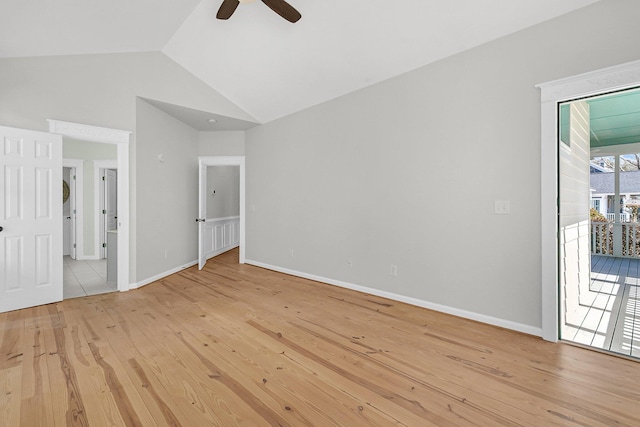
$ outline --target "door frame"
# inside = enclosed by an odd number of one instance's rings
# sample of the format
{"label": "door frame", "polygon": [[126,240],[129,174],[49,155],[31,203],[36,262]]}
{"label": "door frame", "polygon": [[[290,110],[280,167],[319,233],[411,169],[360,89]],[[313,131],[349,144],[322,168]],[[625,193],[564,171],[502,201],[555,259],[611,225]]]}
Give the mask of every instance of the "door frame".
{"label": "door frame", "polygon": [[620,90],[629,89],[640,85],[640,60],[627,63],[536,85],[541,91],[541,266],[542,338],[548,341],[556,342],[559,337],[559,303],[559,263],[558,214],[558,103]]}
{"label": "door frame", "polygon": [[[240,169],[239,174],[239,181],[240,225],[239,254],[239,263],[244,265],[245,261],[245,199],[245,156],[198,156],[199,168],[199,178],[201,175],[202,169],[211,166],[239,166]],[[201,184],[199,184],[199,201],[201,200],[202,196],[200,193],[202,191]],[[206,181],[204,191],[207,192]],[[200,258],[200,247],[198,255]],[[199,239],[201,239],[200,234],[199,232]]]}
{"label": "door frame", "polygon": [[130,245],[129,170],[129,145],[132,132],[123,130],[100,127],[51,119],[47,119],[49,126],[49,132],[79,140],[107,143],[117,145],[117,166],[119,178],[117,184],[118,222],[118,253],[117,260],[118,266],[117,285],[118,291],[128,291],[131,287],[129,271]]}
{"label": "door frame", "polygon": [[102,242],[106,243],[105,232],[104,216],[102,214],[102,207],[104,204],[104,189],[101,178],[104,173],[104,169],[113,169],[117,170],[118,162],[117,160],[93,160],[94,174],[94,206],[96,207],[95,211],[94,224],[96,224],[94,232],[94,240],[96,247],[95,252],[100,260],[101,259],[106,258],[106,252],[102,246]]}

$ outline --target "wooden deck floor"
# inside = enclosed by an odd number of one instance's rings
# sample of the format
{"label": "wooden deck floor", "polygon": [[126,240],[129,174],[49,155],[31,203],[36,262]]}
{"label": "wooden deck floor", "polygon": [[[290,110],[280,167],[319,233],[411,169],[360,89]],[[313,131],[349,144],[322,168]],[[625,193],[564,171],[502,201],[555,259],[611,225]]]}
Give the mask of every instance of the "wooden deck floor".
{"label": "wooden deck floor", "polygon": [[211,260],[203,272],[191,268],[134,291],[76,298],[61,303],[0,314],[0,424],[4,426],[253,426],[369,426],[526,425],[639,426],[640,422],[640,363],[568,345],[547,343],[538,338],[375,297],[236,263],[236,251]]}
{"label": "wooden deck floor", "polygon": [[582,320],[563,327],[563,338],[568,340],[625,355],[640,358],[640,259],[618,258],[597,255],[593,255],[591,262],[591,277],[590,292],[586,295],[581,295],[581,314],[576,317]]}

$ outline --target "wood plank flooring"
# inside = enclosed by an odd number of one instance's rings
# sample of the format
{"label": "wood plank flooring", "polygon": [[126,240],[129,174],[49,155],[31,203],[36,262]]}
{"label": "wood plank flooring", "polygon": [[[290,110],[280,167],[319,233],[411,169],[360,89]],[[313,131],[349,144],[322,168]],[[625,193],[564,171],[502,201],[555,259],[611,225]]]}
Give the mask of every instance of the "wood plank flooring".
{"label": "wood plank flooring", "polygon": [[191,268],[134,291],[77,298],[60,303],[0,314],[0,426],[372,426],[523,425],[640,426],[640,363],[567,345],[547,343],[538,338],[367,295],[236,263],[237,250],[211,260],[203,272]]}

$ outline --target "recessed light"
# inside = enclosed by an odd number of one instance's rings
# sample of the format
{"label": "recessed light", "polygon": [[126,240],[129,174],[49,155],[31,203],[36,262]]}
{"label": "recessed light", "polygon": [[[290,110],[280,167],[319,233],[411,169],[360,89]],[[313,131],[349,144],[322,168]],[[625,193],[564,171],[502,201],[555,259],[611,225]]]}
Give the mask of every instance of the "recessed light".
{"label": "recessed light", "polygon": [[211,118],[206,121],[210,124],[214,124],[218,121],[216,119],[212,118]]}

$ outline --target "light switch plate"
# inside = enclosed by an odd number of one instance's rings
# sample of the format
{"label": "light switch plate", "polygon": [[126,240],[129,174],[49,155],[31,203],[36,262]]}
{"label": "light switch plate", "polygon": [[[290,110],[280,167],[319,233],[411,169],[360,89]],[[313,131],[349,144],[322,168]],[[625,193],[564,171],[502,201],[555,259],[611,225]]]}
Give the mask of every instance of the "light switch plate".
{"label": "light switch plate", "polygon": [[502,215],[510,214],[510,201],[506,200],[495,200],[494,203],[494,210],[495,214]]}

